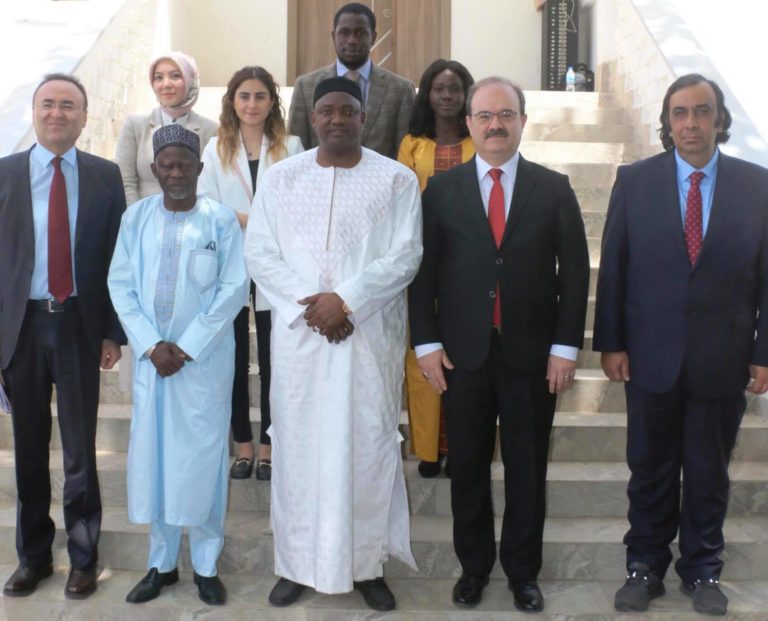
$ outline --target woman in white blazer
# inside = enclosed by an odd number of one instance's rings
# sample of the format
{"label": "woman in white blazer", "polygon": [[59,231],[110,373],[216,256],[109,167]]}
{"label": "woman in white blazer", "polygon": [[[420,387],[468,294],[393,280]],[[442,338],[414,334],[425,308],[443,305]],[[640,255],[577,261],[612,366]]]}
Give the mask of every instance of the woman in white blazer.
{"label": "woman in white blazer", "polygon": [[153,161],[152,136],[158,128],[171,123],[178,123],[199,135],[201,144],[205,144],[216,135],[217,123],[194,112],[192,108],[197,100],[199,92],[199,73],[195,59],[181,52],[171,52],[154,60],[150,66],[150,83],[160,105],[148,114],[132,115],[126,119],[117,142],[115,159],[121,171],[128,206],[143,197],[160,192],[160,187],[151,171],[150,165]]}
{"label": "woman in white blazer", "polygon": [[[287,135],[278,89],[270,73],[259,66],[243,67],[233,75],[222,98],[222,110],[218,135],[207,143],[202,158],[204,165],[197,190],[234,209],[244,232],[249,210],[259,180],[269,165],[304,150],[298,137]],[[254,464],[254,449],[249,417],[249,394],[248,390],[249,352],[248,302],[234,322],[236,350],[231,422],[237,453],[230,472],[231,478],[242,479],[251,477]],[[254,304],[260,384],[261,433],[256,475],[259,480],[271,480],[271,442],[267,432],[271,421],[269,403],[271,309],[252,282],[251,290]]]}

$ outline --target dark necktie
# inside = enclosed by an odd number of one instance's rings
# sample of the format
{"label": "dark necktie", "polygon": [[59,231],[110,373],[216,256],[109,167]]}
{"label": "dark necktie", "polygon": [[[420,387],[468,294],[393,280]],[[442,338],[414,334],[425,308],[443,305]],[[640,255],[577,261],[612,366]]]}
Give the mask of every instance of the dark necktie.
{"label": "dark necktie", "polygon": [[[488,171],[493,180],[493,183],[489,199],[488,210],[488,217],[490,225],[497,247],[500,248],[505,226],[505,204],[503,188],[500,181],[503,170],[495,168]],[[493,326],[501,327],[501,313],[499,288],[497,282],[493,314]]]}
{"label": "dark necktie", "polygon": [[705,175],[701,172],[697,171],[690,175],[690,186],[687,197],[686,204],[685,231],[685,239],[689,258],[691,265],[694,265],[701,250],[703,237],[702,198],[700,187],[700,183]]}
{"label": "dark necktie", "polygon": [[54,171],[49,198],[48,225],[48,281],[49,291],[57,301],[64,302],[73,292],[70,233],[66,187],[66,183],[61,168],[61,157],[55,157],[52,161]]}

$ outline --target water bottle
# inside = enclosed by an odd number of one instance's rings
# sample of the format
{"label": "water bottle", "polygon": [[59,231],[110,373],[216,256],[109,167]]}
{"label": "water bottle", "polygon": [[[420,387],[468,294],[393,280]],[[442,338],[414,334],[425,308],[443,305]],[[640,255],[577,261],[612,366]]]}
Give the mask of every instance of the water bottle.
{"label": "water bottle", "polygon": [[575,73],[572,67],[569,65],[566,73],[565,82],[566,86],[565,89],[567,92],[571,92],[575,91],[575,84],[576,78]]}

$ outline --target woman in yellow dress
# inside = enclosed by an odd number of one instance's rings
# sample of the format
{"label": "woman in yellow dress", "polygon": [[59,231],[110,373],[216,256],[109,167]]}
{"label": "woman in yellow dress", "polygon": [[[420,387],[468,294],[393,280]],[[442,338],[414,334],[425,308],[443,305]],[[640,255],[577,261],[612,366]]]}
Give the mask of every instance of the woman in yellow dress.
{"label": "woman in yellow dress", "polygon": [[[465,101],[467,92],[474,81],[468,70],[460,62],[438,59],[427,68],[422,77],[412,113],[408,133],[402,140],[397,159],[416,173],[422,192],[429,177],[469,160],[475,152],[466,123]],[[421,460],[418,469],[422,477],[429,478],[438,475],[447,454],[444,419],[441,413],[441,398],[424,378],[418,366],[414,350],[409,347],[406,357],[406,380],[411,449]]]}

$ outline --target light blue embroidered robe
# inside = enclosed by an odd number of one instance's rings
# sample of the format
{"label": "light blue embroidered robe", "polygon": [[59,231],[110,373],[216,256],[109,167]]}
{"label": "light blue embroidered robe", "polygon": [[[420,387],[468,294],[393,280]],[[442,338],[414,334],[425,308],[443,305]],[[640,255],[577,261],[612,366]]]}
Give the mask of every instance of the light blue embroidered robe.
{"label": "light blue embroidered robe", "polygon": [[[226,507],[227,487],[227,452],[234,367],[233,319],[241,309],[247,285],[241,232],[233,210],[200,195],[194,208],[185,214],[172,317],[163,325],[155,315],[155,301],[166,217],[175,217],[163,207],[162,195],[153,195],[134,204],[125,212],[110,269],[108,283],[112,301],[134,351],[133,408],[128,459],[128,512],[131,522],[148,523],[162,517],[167,524],[182,526],[204,525],[216,503]],[[193,359],[171,377],[161,378],[145,352],[160,340],[174,342]]]}

